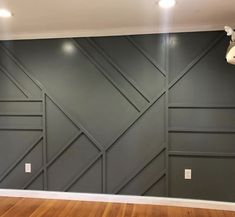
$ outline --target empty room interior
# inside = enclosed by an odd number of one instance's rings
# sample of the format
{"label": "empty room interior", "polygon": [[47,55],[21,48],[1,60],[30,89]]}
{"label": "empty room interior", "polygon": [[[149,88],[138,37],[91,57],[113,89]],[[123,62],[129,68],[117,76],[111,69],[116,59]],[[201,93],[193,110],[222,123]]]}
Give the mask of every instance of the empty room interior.
{"label": "empty room interior", "polygon": [[102,0],[98,1],[84,0],[0,0],[0,217],[235,217],[235,7],[235,0]]}

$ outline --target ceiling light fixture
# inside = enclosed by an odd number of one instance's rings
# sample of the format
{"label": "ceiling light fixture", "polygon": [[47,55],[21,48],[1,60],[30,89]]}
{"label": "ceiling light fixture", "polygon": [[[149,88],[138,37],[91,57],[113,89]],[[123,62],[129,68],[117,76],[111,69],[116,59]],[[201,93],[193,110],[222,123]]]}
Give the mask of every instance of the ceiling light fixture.
{"label": "ceiling light fixture", "polygon": [[4,18],[8,18],[12,16],[12,13],[8,10],[4,9],[0,9],[0,17]]}
{"label": "ceiling light fixture", "polygon": [[176,2],[176,0],[160,0],[158,3],[161,8],[170,8],[174,6],[175,6]]}

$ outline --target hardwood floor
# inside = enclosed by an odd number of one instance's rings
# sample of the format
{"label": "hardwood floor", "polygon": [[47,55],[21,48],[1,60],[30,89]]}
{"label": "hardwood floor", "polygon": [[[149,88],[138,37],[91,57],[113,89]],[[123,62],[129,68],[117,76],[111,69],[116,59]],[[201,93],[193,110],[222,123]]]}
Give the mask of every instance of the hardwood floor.
{"label": "hardwood floor", "polygon": [[235,217],[235,212],[212,210],[189,208],[174,207],[146,205],[122,204],[112,203],[90,202],[58,200],[33,199],[23,198],[16,198],[0,197],[0,216],[3,217],[71,217]]}

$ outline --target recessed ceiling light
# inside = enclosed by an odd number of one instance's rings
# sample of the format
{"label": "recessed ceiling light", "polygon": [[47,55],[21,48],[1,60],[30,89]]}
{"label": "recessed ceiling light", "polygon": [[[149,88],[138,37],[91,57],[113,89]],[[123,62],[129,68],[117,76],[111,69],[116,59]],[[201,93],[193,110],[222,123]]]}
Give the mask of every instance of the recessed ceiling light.
{"label": "recessed ceiling light", "polygon": [[0,17],[7,18],[12,16],[12,13],[9,11],[5,9],[0,9]]}
{"label": "recessed ceiling light", "polygon": [[176,0],[160,0],[158,3],[161,8],[169,8],[173,7],[176,3]]}

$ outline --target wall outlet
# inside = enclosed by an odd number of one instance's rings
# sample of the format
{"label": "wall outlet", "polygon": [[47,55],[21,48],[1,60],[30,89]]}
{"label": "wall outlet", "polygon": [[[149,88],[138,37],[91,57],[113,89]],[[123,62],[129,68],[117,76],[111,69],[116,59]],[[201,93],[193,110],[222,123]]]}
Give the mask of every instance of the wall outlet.
{"label": "wall outlet", "polygon": [[184,179],[189,180],[193,179],[192,178],[192,170],[190,169],[185,169],[184,174]]}
{"label": "wall outlet", "polygon": [[25,163],[25,173],[31,173],[31,163]]}

